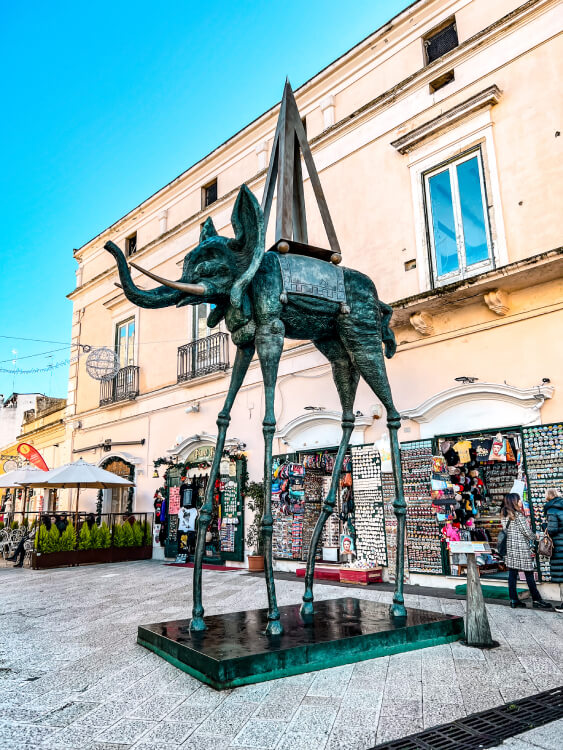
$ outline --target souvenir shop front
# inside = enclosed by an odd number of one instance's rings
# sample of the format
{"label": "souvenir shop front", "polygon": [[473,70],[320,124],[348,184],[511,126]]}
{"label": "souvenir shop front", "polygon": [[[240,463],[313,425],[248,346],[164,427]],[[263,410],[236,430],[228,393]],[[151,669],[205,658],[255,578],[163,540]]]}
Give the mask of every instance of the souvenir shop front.
{"label": "souvenir shop front", "polygon": [[[490,544],[492,554],[481,554],[477,559],[482,577],[503,580],[507,575],[501,559],[494,553],[501,524],[501,508],[504,495],[511,491],[520,493],[533,528],[540,529],[545,520],[543,509],[546,488],[563,486],[563,423],[445,435],[401,444],[403,478],[407,505],[405,570],[407,574],[432,574],[438,576],[466,576],[466,558],[450,553],[448,542],[459,539],[485,541]],[[388,443],[382,442],[351,446],[339,479],[335,511],[326,524],[317,554],[318,562],[360,569],[381,569],[385,579],[393,580],[395,569],[396,521],[393,509],[394,489]],[[275,457],[273,465],[274,556],[277,568],[294,569],[307,560],[314,527],[332,480],[336,452],[335,448],[318,451],[300,451]],[[538,558],[538,579],[545,582],[550,580],[548,558]]]}
{"label": "souvenir shop front", "polygon": [[[464,576],[466,572],[466,556],[450,553],[449,542],[456,540],[487,541],[494,552],[477,556],[481,577],[506,579],[506,571],[501,559],[494,554],[501,525],[501,511],[504,495],[514,491],[522,497],[525,511],[534,530],[540,530],[546,519],[543,512],[546,488],[553,486],[559,488],[563,483],[563,424],[556,423],[441,436],[402,444],[403,477],[407,504],[407,545],[408,565],[411,573],[428,573],[441,575]],[[546,582],[550,580],[548,558],[539,557],[538,562],[538,579]]]}
{"label": "souvenir shop front", "polygon": [[[392,506],[393,496],[393,479],[388,462],[382,463],[380,450],[372,444],[351,446],[345,458],[343,467],[338,478],[338,487],[334,512],[326,522],[321,542],[317,551],[317,560],[325,564],[360,570],[380,571],[389,566],[394,569],[394,553],[396,524]],[[283,562],[304,563],[308,559],[313,531],[332,482],[337,448],[313,451],[302,451],[275,457],[273,463],[273,489],[272,504],[274,516],[273,553],[278,568],[285,567]]]}
{"label": "souvenir shop front", "polygon": [[[158,459],[154,462],[156,475],[161,465],[166,465],[164,476],[165,484],[156,491],[154,499],[155,515],[155,541],[163,547],[165,558],[175,558],[177,562],[192,562],[195,546],[197,512],[204,500],[215,450],[213,444],[195,447],[184,460]],[[213,516],[207,531],[204,563],[222,564],[226,561],[244,562],[244,490],[247,480],[247,462],[245,453],[235,450],[227,451],[223,454],[220,464],[220,474],[213,491]]]}

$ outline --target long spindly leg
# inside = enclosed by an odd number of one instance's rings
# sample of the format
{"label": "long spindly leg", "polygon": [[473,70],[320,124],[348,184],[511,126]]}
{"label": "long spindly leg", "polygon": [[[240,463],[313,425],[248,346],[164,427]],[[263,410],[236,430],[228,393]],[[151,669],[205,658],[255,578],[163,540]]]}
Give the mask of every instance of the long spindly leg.
{"label": "long spindly leg", "polygon": [[194,558],[193,589],[193,603],[192,618],[190,624],[190,631],[202,631],[206,629],[203,617],[204,613],[202,602],[202,565],[204,554],[206,532],[212,517],[214,487],[218,474],[224,446],[227,429],[230,422],[230,413],[237,394],[242,384],[255,350],[254,344],[243,347],[238,346],[228,391],[223,408],[217,417],[218,436],[204,501],[199,511],[197,523],[197,534]]}
{"label": "long spindly leg", "polygon": [[313,613],[313,598],[314,573],[316,553],[326,522],[334,510],[343,462],[354,427],[355,420],[353,406],[359,380],[359,375],[343,345],[338,339],[332,339],[313,342],[319,350],[330,361],[332,368],[334,381],[340,398],[342,409],[342,436],[333,469],[333,473],[329,492],[325,500],[313,532],[309,549],[305,579],[305,588],[301,613],[304,618],[310,617]]}
{"label": "long spindly leg", "polygon": [[272,485],[272,444],[276,423],[274,409],[275,388],[279,364],[283,348],[284,338],[284,325],[279,319],[274,318],[258,326],[255,337],[257,352],[261,367],[263,377],[265,393],[265,413],[263,421],[263,431],[265,448],[264,465],[264,511],[262,521],[262,535],[264,548],[265,566],[265,574],[269,605],[268,614],[268,622],[266,633],[272,636],[278,636],[284,633],[277,604],[273,571],[272,550],[273,521],[271,497]]}
{"label": "long spindly leg", "polygon": [[[398,431],[400,424],[400,415],[394,405],[390,386],[386,370],[380,335],[367,332],[366,320],[355,321],[352,316],[346,316],[341,335],[344,345],[364,379],[383,404],[387,412],[387,425],[389,430],[395,490],[394,509],[397,521],[396,579],[391,614],[396,617],[406,617],[403,592],[406,506],[404,493]],[[374,320],[374,329],[378,320]]]}

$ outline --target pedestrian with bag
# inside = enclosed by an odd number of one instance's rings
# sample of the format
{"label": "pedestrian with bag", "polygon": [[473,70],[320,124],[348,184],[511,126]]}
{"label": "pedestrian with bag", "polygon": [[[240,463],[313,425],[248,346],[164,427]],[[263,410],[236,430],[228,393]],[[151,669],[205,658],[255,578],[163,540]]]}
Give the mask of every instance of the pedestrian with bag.
{"label": "pedestrian with bag", "polygon": [[551,573],[551,582],[559,584],[560,592],[560,604],[554,607],[556,612],[563,613],[563,495],[556,489],[550,488],[546,490],[546,503],[544,507],[544,512],[547,519],[547,542],[551,541],[550,569]]}
{"label": "pedestrian with bag", "polygon": [[518,599],[517,588],[518,573],[523,570],[533,602],[533,607],[552,610],[552,605],[543,600],[537,588],[534,576],[536,566],[534,545],[537,537],[531,529],[523,511],[523,506],[520,496],[516,493],[510,493],[505,496],[504,504],[501,513],[501,521],[506,538],[499,543],[499,548],[504,546],[503,542],[506,541],[506,550],[498,550],[503,557],[508,570],[508,585],[511,608],[526,608],[526,604]]}

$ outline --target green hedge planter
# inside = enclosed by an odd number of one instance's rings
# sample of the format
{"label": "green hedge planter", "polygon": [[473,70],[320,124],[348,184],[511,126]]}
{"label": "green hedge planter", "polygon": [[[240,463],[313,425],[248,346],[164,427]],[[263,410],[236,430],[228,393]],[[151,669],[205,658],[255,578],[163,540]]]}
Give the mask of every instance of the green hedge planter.
{"label": "green hedge planter", "polygon": [[129,561],[148,559],[152,559],[152,545],[137,547],[107,548],[81,550],[63,551],[47,554],[32,552],[32,569],[41,569],[89,564]]}

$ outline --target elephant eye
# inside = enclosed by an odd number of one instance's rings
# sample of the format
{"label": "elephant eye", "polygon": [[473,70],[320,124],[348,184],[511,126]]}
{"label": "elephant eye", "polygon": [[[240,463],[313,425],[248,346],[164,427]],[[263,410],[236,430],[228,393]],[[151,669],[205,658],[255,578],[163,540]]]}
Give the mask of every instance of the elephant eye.
{"label": "elephant eye", "polygon": [[196,277],[204,277],[221,276],[230,271],[227,265],[221,262],[213,261],[206,261],[198,265],[195,270]]}

